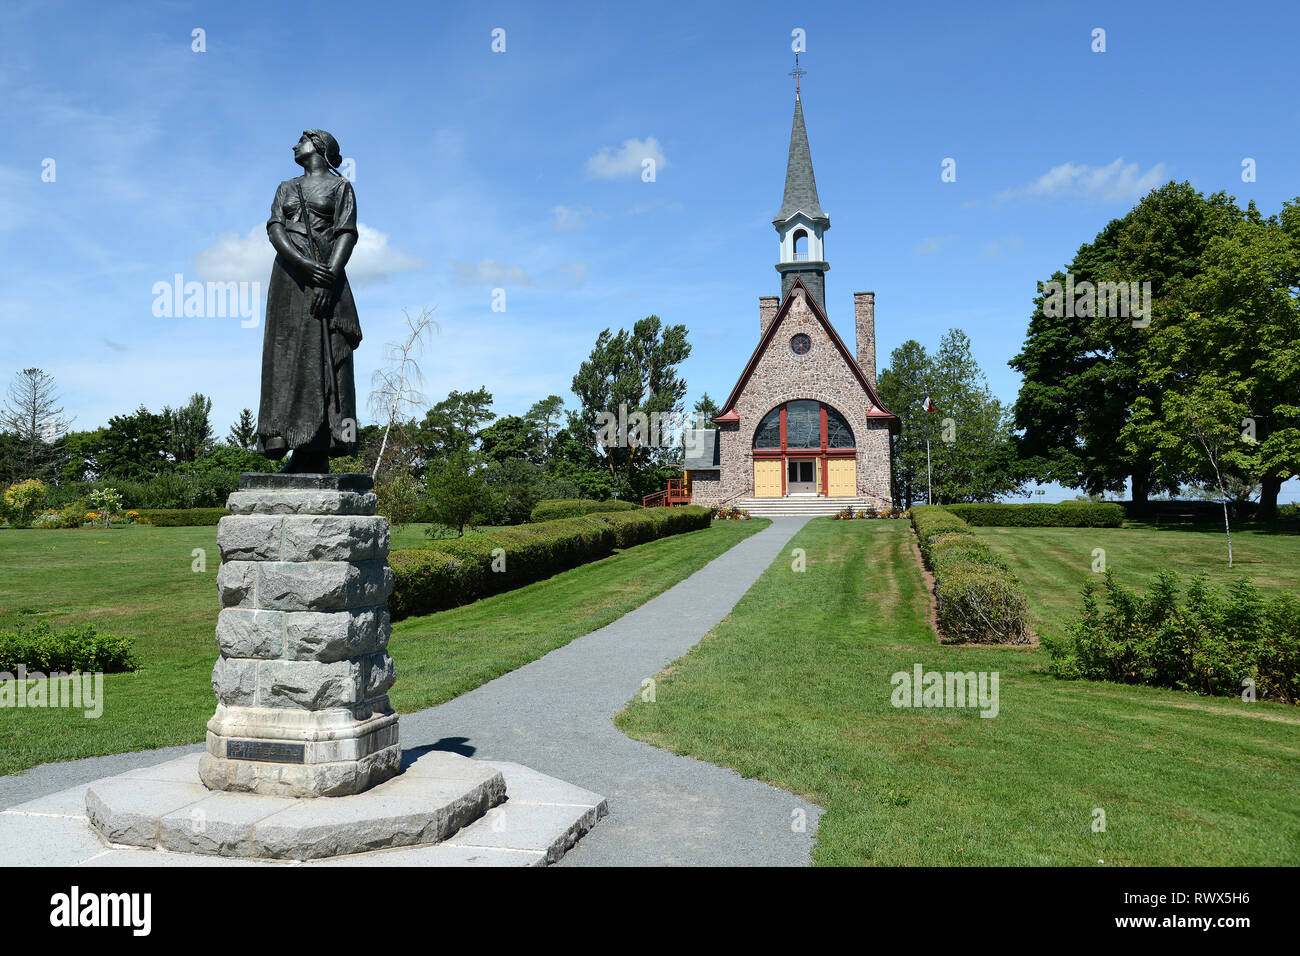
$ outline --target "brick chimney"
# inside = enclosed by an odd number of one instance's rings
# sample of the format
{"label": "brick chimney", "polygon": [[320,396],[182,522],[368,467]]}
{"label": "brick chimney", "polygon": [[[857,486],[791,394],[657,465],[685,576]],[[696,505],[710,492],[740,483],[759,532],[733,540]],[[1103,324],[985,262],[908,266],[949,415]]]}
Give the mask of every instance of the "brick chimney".
{"label": "brick chimney", "polygon": [[857,353],[858,362],[865,376],[873,388],[876,386],[876,341],[874,319],[874,292],[854,292],[854,307]]}
{"label": "brick chimney", "polygon": [[780,298],[776,296],[759,296],[760,318],[760,336],[765,332],[778,311],[780,302]]}

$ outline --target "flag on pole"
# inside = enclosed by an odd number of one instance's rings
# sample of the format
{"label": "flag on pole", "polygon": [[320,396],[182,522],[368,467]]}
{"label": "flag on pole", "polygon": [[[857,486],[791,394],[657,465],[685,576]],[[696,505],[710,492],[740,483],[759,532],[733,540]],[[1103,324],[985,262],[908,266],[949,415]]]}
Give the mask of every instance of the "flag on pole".
{"label": "flag on pole", "polygon": [[932,413],[936,412],[936,408],[927,391],[924,401],[924,411],[928,413]]}

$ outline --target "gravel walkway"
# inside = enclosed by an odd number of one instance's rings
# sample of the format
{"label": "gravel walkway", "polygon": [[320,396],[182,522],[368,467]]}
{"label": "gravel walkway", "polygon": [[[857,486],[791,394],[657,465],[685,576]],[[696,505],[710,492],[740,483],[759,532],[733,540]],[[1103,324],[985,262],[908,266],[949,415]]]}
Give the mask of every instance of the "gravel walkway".
{"label": "gravel walkway", "polygon": [[[560,865],[807,865],[822,809],[788,793],[711,764],[679,756],[627,738],[613,726],[612,719],[641,688],[642,682],[684,654],[726,615],[808,519],[778,518],[767,528],[741,542],[685,580],[616,621],[445,704],[401,717],[401,740],[405,748],[434,747],[482,759],[509,760],[606,796],[611,813],[562,860]],[[202,749],[196,745],[43,765],[16,776],[0,777],[0,809],[97,779]]]}

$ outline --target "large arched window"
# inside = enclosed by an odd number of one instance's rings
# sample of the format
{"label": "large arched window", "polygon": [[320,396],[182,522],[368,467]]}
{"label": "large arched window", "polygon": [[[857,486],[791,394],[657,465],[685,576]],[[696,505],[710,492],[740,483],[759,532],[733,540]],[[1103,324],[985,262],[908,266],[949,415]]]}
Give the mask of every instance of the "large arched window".
{"label": "large arched window", "polygon": [[793,401],[786,404],[787,434],[786,447],[794,449],[813,449],[820,448],[820,404],[813,401]]}
{"label": "large arched window", "polygon": [[854,448],[854,437],[851,429],[842,415],[830,407],[826,405],[828,448]]}
{"label": "large arched window", "polygon": [[754,447],[758,449],[777,449],[781,448],[780,439],[780,417],[781,407],[779,406],[768,413],[760,424],[755,434]]}
{"label": "large arched window", "polygon": [[[855,448],[853,432],[843,415],[831,407],[812,400],[795,400],[773,409],[763,418],[755,432],[753,447],[760,450],[776,450],[783,449],[808,450],[821,448],[821,432],[823,411],[826,424],[827,448],[846,449]],[[781,413],[785,411],[785,441],[783,446],[781,431]]]}

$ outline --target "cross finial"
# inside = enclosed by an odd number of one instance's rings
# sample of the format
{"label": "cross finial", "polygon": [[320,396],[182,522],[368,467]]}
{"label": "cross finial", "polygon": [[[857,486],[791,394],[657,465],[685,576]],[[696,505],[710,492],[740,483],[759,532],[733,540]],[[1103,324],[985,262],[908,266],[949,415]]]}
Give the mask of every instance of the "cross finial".
{"label": "cross finial", "polygon": [[799,99],[800,87],[800,77],[808,71],[799,67],[799,55],[796,51],[795,55],[795,68],[787,74],[795,77],[796,87],[796,98]]}

